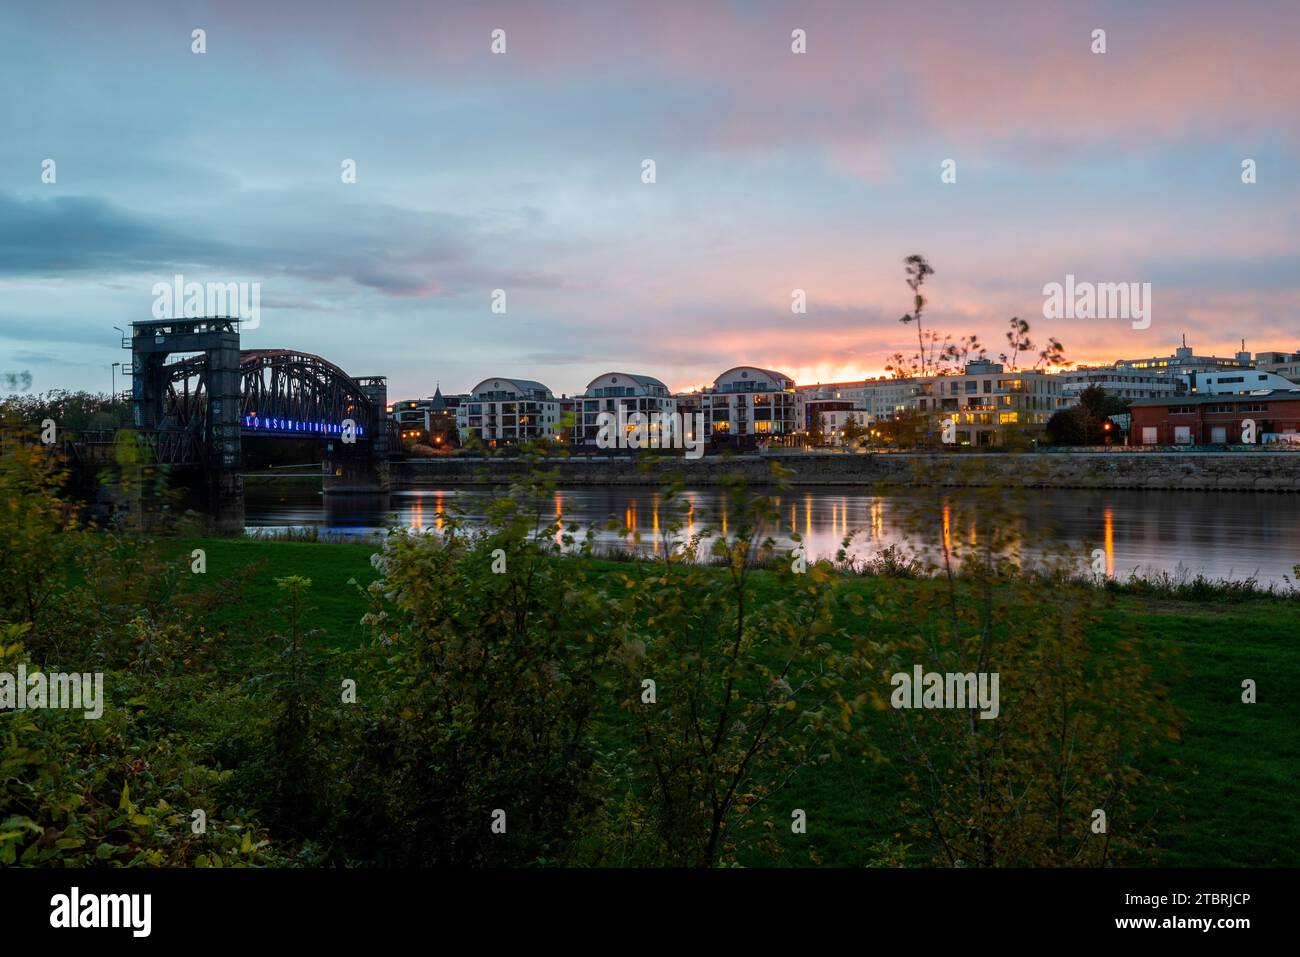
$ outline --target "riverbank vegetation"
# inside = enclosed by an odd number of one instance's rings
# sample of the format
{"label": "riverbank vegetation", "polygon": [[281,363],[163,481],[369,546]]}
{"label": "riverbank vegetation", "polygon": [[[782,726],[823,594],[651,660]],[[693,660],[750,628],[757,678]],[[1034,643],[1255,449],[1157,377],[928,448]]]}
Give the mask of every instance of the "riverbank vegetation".
{"label": "riverbank vegetation", "polygon": [[[197,539],[183,529],[83,528],[72,523],[54,464],[38,446],[6,443],[0,474],[0,671],[103,672],[107,702],[100,720],[61,710],[0,711],[0,864],[55,866],[415,865],[420,866],[926,866],[1295,865],[1296,682],[1300,604],[1290,597],[1097,587],[1066,553],[1022,571],[1014,499],[1000,493],[953,506],[940,495],[917,497],[911,528],[929,551],[886,555],[865,568],[775,551],[770,500],[739,483],[728,488],[726,527],[665,520],[660,558],[629,563],[596,555],[581,528],[557,524],[545,461],[493,502],[486,529],[473,529],[450,516],[441,534],[395,532],[383,543]],[[997,718],[980,718],[980,707],[898,708],[893,677],[922,671],[999,675]],[[1257,704],[1242,702],[1245,679],[1258,683]]]}

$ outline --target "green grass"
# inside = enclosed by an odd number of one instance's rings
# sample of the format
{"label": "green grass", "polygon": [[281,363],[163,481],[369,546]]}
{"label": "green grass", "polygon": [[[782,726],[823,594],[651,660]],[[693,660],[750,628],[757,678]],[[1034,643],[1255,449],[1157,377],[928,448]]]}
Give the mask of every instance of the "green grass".
{"label": "green grass", "polygon": [[[1174,701],[1188,716],[1181,741],[1169,744],[1157,758],[1176,761],[1165,773],[1181,787],[1173,809],[1162,806],[1159,864],[1170,866],[1300,866],[1300,802],[1295,801],[1300,763],[1300,691],[1300,601],[1264,598],[1235,602],[1184,602],[1121,594],[1105,617],[1097,640],[1112,640],[1125,629],[1156,651],[1176,649],[1178,653],[1158,678],[1171,686]],[[808,836],[788,842],[781,864],[796,866],[816,865],[863,866],[872,859],[871,846],[890,837],[910,842],[898,809],[897,770],[889,764],[850,760],[805,772],[770,811],[777,835],[788,835],[789,808],[802,808],[808,813]],[[305,626],[325,630],[331,643],[342,648],[354,647],[365,638],[359,622],[367,607],[350,578],[366,584],[377,575],[369,563],[375,544],[206,539],[180,544],[206,549],[209,575],[223,576],[251,563],[261,563],[241,608],[231,610],[232,619],[257,608],[274,609],[280,597],[275,578],[300,574],[313,582]],[[762,571],[753,576],[758,600],[775,593],[776,577]],[[1241,703],[1241,683],[1248,677],[1258,682],[1258,704]],[[845,587],[868,592],[878,584],[868,578],[850,580]],[[742,854],[742,862],[772,865],[770,855]],[[626,567],[606,561],[596,568],[609,576]],[[889,742],[882,716],[880,742]]]}
{"label": "green grass", "polygon": [[[1211,603],[1151,603],[1137,610],[1143,640],[1181,649],[1183,676],[1173,684],[1173,700],[1188,713],[1182,744],[1166,751],[1180,761],[1173,779],[1183,786],[1185,821],[1176,827],[1166,825],[1161,863],[1173,866],[1296,866],[1300,861],[1300,804],[1293,799],[1300,784],[1300,730],[1295,719],[1300,701],[1296,677],[1300,672],[1300,607],[1295,602],[1258,600],[1227,606]],[[1242,680],[1249,678],[1258,684],[1257,704],[1242,704]]]}
{"label": "green grass", "polygon": [[276,579],[296,575],[312,580],[309,600],[303,616],[303,628],[325,630],[332,645],[341,648],[353,648],[366,637],[359,620],[368,609],[364,598],[350,579],[364,587],[378,576],[369,559],[378,549],[369,543],[329,543],[213,538],[181,541],[176,547],[187,553],[194,548],[203,548],[206,554],[208,576],[219,579],[226,578],[248,565],[257,564],[259,569],[247,586],[241,603],[208,624],[212,626],[224,625],[262,610],[272,615],[284,595],[276,584]]}

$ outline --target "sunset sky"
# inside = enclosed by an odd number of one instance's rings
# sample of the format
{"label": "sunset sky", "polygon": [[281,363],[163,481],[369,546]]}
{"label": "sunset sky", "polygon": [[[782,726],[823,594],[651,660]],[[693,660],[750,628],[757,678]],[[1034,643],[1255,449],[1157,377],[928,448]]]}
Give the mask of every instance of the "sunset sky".
{"label": "sunset sky", "polygon": [[[1184,332],[1199,353],[1300,349],[1300,3],[1059,3],[675,2],[183,2],[6,4],[0,24],[0,373],[30,370],[34,388],[108,389],[111,363],[123,360],[112,328],[151,317],[153,283],[173,278],[261,283],[262,323],[244,336],[244,348],[292,347],[322,355],[354,374],[387,374],[391,398],[464,391],[489,374],[532,378],[570,395],[609,369],[657,375],[673,388],[697,387],[738,363],[778,368],[803,383],[880,374],[890,354],[915,344],[902,259],[919,251],[931,261],[929,325],[954,336],[977,332],[996,356],[1010,316],[1028,318],[1035,339],[1057,336],[1074,362],[1168,354]],[[1086,281],[1152,283],[1153,323],[1142,331],[1121,320],[1044,320],[1042,287],[1069,274]],[[807,291],[807,315],[790,313],[794,288]],[[793,29],[807,31],[807,54],[791,53]],[[1258,183],[1242,184],[1241,162],[1256,160]],[[494,288],[506,290],[508,313],[491,313]],[[356,160],[357,183],[340,182],[343,160]],[[943,160],[956,160],[957,183],[940,182]],[[205,29],[207,53],[191,53],[193,29]],[[1107,53],[1091,53],[1093,29],[1105,29]],[[41,183],[44,159],[57,161],[57,183]],[[506,54],[489,50],[495,28],[506,31]],[[645,158],[656,161],[657,183],[640,180]]]}

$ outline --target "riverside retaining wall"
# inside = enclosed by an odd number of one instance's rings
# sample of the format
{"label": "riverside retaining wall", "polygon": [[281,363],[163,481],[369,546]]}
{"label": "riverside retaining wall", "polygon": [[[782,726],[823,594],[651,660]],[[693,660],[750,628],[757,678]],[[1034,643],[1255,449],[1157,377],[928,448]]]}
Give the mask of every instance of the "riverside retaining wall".
{"label": "riverside retaining wall", "polygon": [[[657,485],[675,471],[688,487],[720,484],[726,476],[738,474],[754,486],[776,483],[770,464],[775,463],[790,471],[789,482],[811,486],[1008,486],[1054,488],[1079,488],[1300,491],[1300,451],[1258,451],[1167,451],[1134,450],[1056,453],[823,453],[723,456],[707,456],[691,462],[679,456],[654,456],[645,469],[632,457],[584,457],[547,459],[544,467],[558,470],[560,486]],[[473,484],[485,473],[491,483],[506,484],[531,467],[519,459],[446,457],[393,463],[391,473],[393,489],[413,489]]]}

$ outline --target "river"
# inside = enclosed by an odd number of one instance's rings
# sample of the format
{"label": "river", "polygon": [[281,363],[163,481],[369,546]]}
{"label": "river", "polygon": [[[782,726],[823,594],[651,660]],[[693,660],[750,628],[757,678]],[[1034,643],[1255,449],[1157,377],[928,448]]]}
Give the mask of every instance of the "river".
{"label": "river", "polygon": [[[1300,496],[1261,492],[1136,491],[1132,490],[1034,490],[1012,504],[991,506],[973,493],[951,491],[928,513],[934,520],[917,525],[918,495],[904,491],[888,494],[807,488],[777,495],[778,523],[767,530],[781,549],[789,549],[797,532],[812,559],[833,556],[848,532],[855,532],[849,552],[854,558],[869,558],[891,544],[912,555],[933,556],[941,533],[969,544],[978,542],[980,531],[974,508],[997,507],[1000,531],[1030,555],[1065,548],[1095,570],[1103,561],[1107,574],[1126,579],[1133,571],[1227,579],[1251,578],[1283,587],[1300,560]],[[249,487],[246,504],[246,523],[250,534],[315,527],[332,536],[367,536],[393,526],[441,529],[454,512],[471,526],[483,523],[488,494],[482,488],[465,487],[392,493],[385,503],[370,497],[324,496],[307,488]],[[672,512],[656,489],[636,487],[558,489],[544,505],[547,520],[554,514],[585,528],[614,522],[631,531],[600,529],[597,538],[603,544],[659,554]],[[721,489],[702,488],[682,493],[688,531],[728,527]]]}

